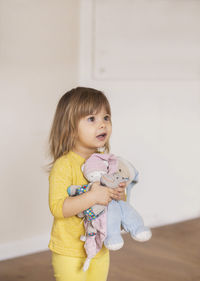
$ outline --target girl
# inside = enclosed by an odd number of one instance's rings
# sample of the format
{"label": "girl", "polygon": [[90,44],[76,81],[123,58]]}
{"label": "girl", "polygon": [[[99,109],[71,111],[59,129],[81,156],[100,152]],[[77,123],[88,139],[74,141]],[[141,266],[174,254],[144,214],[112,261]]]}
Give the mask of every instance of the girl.
{"label": "girl", "polygon": [[101,186],[99,182],[93,183],[91,191],[75,197],[69,197],[67,193],[67,188],[71,185],[83,185],[88,183],[84,177],[81,170],[82,165],[92,154],[97,152],[102,148],[109,153],[109,140],[112,129],[110,105],[105,95],[100,91],[89,88],[78,87],[68,92],[62,96],[57,106],[49,138],[49,149],[53,160],[49,177],[49,206],[54,219],[49,247],[52,252],[52,264],[56,281],[106,281],[109,267],[109,252],[104,246],[92,261],[88,271],[84,272],[82,269],[86,256],[84,248],[84,243],[80,240],[80,236],[84,234],[84,225],[81,219],[75,215],[87,209],[96,204],[107,205],[112,199],[119,200],[125,200],[125,182],[114,189]]}

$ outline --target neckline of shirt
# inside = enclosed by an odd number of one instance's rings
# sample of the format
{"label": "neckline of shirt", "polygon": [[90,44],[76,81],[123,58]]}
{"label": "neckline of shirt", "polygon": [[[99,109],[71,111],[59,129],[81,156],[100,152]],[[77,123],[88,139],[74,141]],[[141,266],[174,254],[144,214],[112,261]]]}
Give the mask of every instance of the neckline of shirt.
{"label": "neckline of shirt", "polygon": [[[86,159],[77,153],[71,150],[68,152],[68,155],[70,155],[75,159],[79,161],[80,161],[81,164],[85,162],[86,160]],[[103,154],[103,152],[95,152],[98,153]]]}
{"label": "neckline of shirt", "polygon": [[84,163],[86,159],[81,156],[75,152],[71,150],[70,150],[68,154],[70,155],[70,153],[73,157],[74,158],[82,163],[83,161]]}

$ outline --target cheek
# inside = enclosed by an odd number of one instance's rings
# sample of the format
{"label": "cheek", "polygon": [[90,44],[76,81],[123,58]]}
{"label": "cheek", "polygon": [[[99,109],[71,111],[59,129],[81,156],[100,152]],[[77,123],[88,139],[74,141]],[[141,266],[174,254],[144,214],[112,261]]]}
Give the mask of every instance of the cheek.
{"label": "cheek", "polygon": [[111,135],[112,131],[112,126],[111,124],[108,128],[109,133],[109,137]]}
{"label": "cheek", "polygon": [[85,139],[88,135],[88,128],[80,127],[78,131],[78,135],[79,139]]}

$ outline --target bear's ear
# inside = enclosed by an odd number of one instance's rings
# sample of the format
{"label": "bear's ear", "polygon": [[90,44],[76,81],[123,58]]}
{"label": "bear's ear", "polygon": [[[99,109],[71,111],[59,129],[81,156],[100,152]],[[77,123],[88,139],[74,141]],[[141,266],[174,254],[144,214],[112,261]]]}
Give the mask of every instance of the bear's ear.
{"label": "bear's ear", "polygon": [[81,167],[81,171],[83,172],[84,171],[84,167],[85,165],[84,163]]}

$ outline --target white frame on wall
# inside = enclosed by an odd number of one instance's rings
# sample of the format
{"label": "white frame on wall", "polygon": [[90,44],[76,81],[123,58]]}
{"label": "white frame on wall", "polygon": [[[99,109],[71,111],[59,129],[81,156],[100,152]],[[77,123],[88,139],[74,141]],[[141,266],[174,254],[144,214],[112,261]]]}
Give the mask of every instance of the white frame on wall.
{"label": "white frame on wall", "polygon": [[[81,4],[81,40],[80,69],[81,73],[88,72],[83,75],[95,81],[102,81],[119,80],[123,81],[154,80],[169,80],[173,81],[180,80],[185,80],[189,81],[200,80],[200,57],[199,53],[200,45],[200,17],[198,17],[198,11],[200,15],[200,1],[194,0],[189,1],[185,0],[178,0],[174,1],[166,0],[146,0],[142,1],[130,0],[84,0]],[[128,21],[124,15],[119,20],[119,13],[127,13]],[[134,19],[130,19],[130,15],[133,14],[133,5],[135,9]],[[122,7],[127,7],[129,2],[130,7],[122,12]],[[134,21],[137,25],[128,26],[129,21],[132,25]],[[141,20],[141,10],[143,17]],[[135,16],[140,13],[140,17]],[[183,21],[187,18],[187,21]]]}

